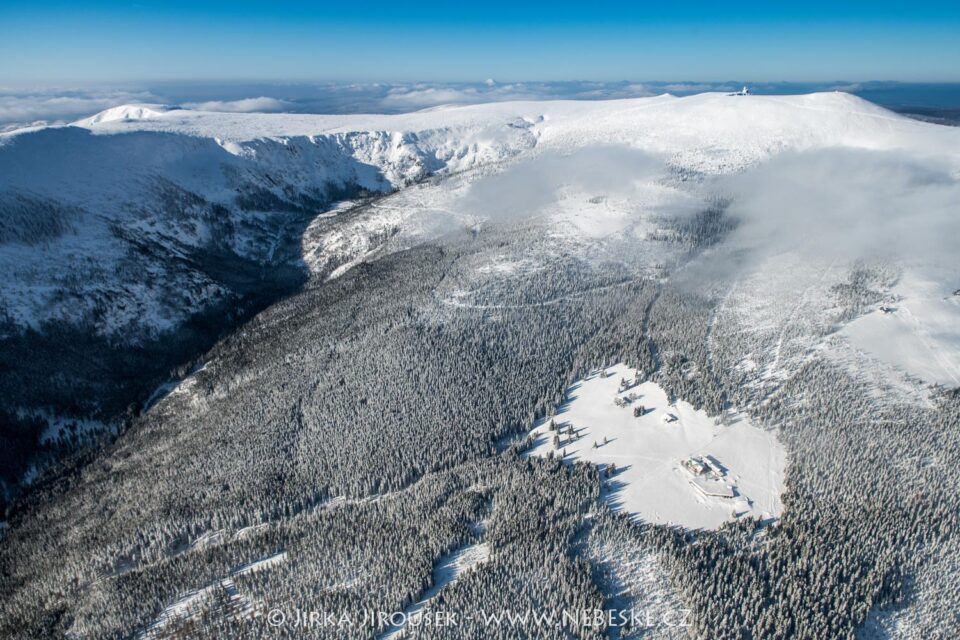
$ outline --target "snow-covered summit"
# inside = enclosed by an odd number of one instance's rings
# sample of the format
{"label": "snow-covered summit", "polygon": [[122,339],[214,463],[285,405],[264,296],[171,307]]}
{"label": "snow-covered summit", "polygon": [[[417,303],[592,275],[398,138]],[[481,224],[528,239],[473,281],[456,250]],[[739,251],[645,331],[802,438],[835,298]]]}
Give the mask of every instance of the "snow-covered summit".
{"label": "snow-covered summit", "polygon": [[90,126],[103,123],[122,121],[126,122],[159,117],[170,110],[168,106],[148,104],[128,104],[110,108],[74,123],[79,126]]}

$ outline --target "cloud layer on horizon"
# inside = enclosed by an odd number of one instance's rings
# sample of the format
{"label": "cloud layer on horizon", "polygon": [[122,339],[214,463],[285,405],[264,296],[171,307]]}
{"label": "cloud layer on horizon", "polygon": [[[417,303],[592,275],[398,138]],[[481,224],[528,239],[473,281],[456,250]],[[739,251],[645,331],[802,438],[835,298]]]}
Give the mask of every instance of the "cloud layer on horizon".
{"label": "cloud layer on horizon", "polygon": [[247,98],[236,100],[216,100],[201,102],[185,102],[179,106],[188,109],[204,111],[244,113],[265,112],[271,113],[289,110],[294,104],[274,98],[263,96],[252,98]]}
{"label": "cloud layer on horizon", "polygon": [[710,91],[730,92],[748,84],[753,92],[775,94],[836,90],[852,92],[881,104],[894,105],[912,105],[923,108],[960,107],[960,85],[905,85],[879,82],[785,83],[702,82],[600,82],[584,81],[503,83],[490,79],[481,82],[341,83],[271,83],[267,82],[207,83],[181,83],[173,82],[120,86],[58,87],[0,87],[0,131],[32,124],[55,124],[75,121],[115,106],[134,103],[162,104],[172,107],[230,112],[346,113],[401,113],[450,104],[471,104],[517,100],[591,100],[633,98],[670,93],[681,96]]}
{"label": "cloud layer on horizon", "polygon": [[151,103],[198,110],[249,113],[255,112],[328,113],[400,113],[450,104],[473,104],[502,101],[568,99],[588,100],[642,97],[671,92],[683,94],[710,90],[729,91],[732,84],[601,82],[524,82],[502,83],[489,79],[482,82],[448,83],[358,83],[277,84],[261,83],[199,85],[170,83],[154,86],[132,87],[50,88],[0,88],[0,131],[33,124],[60,124],[91,116],[108,108],[131,103]]}
{"label": "cloud layer on horizon", "polygon": [[63,88],[57,89],[37,88],[12,89],[0,87],[0,131],[35,124],[56,124],[73,121],[121,104],[147,102],[158,102],[157,96],[145,89],[103,88]]}

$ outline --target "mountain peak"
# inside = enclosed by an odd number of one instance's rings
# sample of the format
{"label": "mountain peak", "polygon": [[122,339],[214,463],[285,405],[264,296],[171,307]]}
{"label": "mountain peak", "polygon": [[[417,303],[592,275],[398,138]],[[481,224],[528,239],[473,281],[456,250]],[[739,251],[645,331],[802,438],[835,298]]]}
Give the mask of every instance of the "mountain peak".
{"label": "mountain peak", "polygon": [[128,104],[114,107],[107,109],[87,118],[80,120],[75,123],[79,125],[84,126],[107,122],[143,120],[158,117],[170,110],[168,106],[152,104]]}

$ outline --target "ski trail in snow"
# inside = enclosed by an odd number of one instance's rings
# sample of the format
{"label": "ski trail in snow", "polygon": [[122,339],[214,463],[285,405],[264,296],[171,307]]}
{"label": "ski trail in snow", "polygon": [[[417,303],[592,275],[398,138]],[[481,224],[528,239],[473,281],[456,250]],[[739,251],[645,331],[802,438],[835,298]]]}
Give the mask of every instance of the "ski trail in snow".
{"label": "ski trail in snow", "polygon": [[769,371],[772,375],[779,367],[782,352],[782,348],[785,341],[787,332],[790,327],[799,314],[800,310],[806,306],[809,294],[816,289],[824,282],[838,260],[834,258],[821,274],[816,282],[806,287],[794,307],[788,315],[780,331],[774,353],[774,359],[769,367]]}
{"label": "ski trail in snow", "polygon": [[714,382],[716,382],[716,377],[714,372],[713,339],[715,325],[720,315],[733,295],[739,283],[739,280],[734,280],[720,302],[714,310],[707,324],[705,340],[705,347],[708,371],[707,373]]}
{"label": "ski trail in snow", "polygon": [[[405,634],[407,622],[421,614],[444,588],[453,583],[464,573],[474,568],[488,559],[489,555],[489,549],[486,543],[482,541],[461,546],[450,553],[441,557],[434,565],[433,572],[433,586],[423,592],[420,599],[406,608],[397,623],[393,624],[378,636],[376,640],[386,640],[402,638]],[[482,530],[482,523],[477,527]]]}
{"label": "ski trail in snow", "polygon": [[119,569],[100,572],[94,579],[88,582],[87,587],[103,580],[114,579],[135,570],[209,546],[238,540],[278,524],[301,517],[307,517],[321,511],[351,505],[367,505],[394,498],[402,494],[421,480],[417,480],[406,486],[389,492],[373,494],[358,498],[351,498],[344,496],[337,496],[323,499],[299,509],[287,516],[281,516],[249,525],[232,532],[222,529],[213,530],[200,535],[173,551],[164,554],[162,559],[147,561],[132,562]]}
{"label": "ski trail in snow", "polygon": [[200,614],[206,605],[212,601],[217,589],[221,588],[227,593],[233,615],[244,616],[251,613],[255,606],[250,598],[238,592],[234,578],[247,574],[268,569],[286,561],[288,554],[283,551],[237,567],[225,577],[198,589],[185,593],[163,610],[150,625],[137,634],[138,640],[167,636],[169,625],[184,622]]}
{"label": "ski trail in snow", "polygon": [[646,340],[650,353],[654,371],[660,370],[660,361],[659,352],[655,341],[652,339],[650,331],[650,320],[653,308],[657,301],[661,293],[662,285],[658,282],[655,292],[651,297],[645,309],[642,324],[642,334]]}

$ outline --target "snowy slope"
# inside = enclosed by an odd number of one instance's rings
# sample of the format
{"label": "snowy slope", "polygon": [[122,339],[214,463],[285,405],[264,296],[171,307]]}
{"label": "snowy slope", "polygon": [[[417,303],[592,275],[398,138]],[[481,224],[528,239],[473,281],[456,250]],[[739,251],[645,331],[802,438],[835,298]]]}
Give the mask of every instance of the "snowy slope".
{"label": "snowy slope", "polygon": [[726,166],[753,161],[777,151],[828,146],[848,146],[870,148],[922,148],[930,152],[951,153],[958,138],[957,131],[900,116],[849,94],[837,92],[792,96],[730,96],[720,93],[706,93],[683,98],[669,96],[607,101],[512,102],[439,108],[399,115],[230,114],[180,110],[161,112],[148,106],[122,106],[76,124],[99,134],[127,132],[131,130],[176,133],[231,142],[242,148],[252,140],[343,135],[360,132],[391,132],[396,138],[411,133],[441,159],[480,152],[478,159],[502,157],[502,146],[512,137],[509,130],[530,130],[539,136],[541,148],[571,148],[600,143],[624,143],[681,155],[694,164],[711,165],[724,159]]}
{"label": "snowy slope", "polygon": [[[504,127],[489,139],[438,133],[425,139],[412,132],[362,131],[325,135],[248,139],[241,144],[214,137],[200,137],[178,129],[148,130],[142,118],[165,119],[172,114],[139,107],[116,108],[72,126],[25,132],[0,138],[0,264],[10,276],[0,286],[0,300],[8,318],[16,325],[36,328],[49,319],[92,324],[104,335],[168,330],[215,299],[226,297],[228,287],[195,264],[213,251],[229,253],[232,258],[269,266],[285,231],[293,231],[334,201],[359,194],[391,191],[441,171],[508,156],[534,144],[527,130]],[[143,272],[156,276],[145,283]]]}
{"label": "snowy slope", "polygon": [[[659,232],[650,215],[691,207],[690,182],[741,172],[783,152],[843,148],[908,152],[913,156],[944,158],[957,171],[960,130],[913,121],[841,92],[793,96],[735,96],[713,93],[680,98],[669,96],[600,102],[518,102],[441,108],[399,115],[314,115],[215,113],[141,105],[120,106],[71,125],[0,134],[0,265],[9,276],[0,283],[0,303],[13,327],[38,326],[51,319],[90,324],[103,335],[133,335],[171,329],[215,300],[228,299],[235,286],[201,263],[210,252],[267,267],[291,257],[276,249],[314,220],[300,250],[303,269],[324,277],[344,271],[402,230],[433,225],[443,217],[469,227],[488,215],[469,208],[461,197],[496,171],[554,153],[569,154],[578,149],[620,144],[660,159],[684,183],[666,183],[661,175],[647,177],[627,190],[600,190],[588,183],[546,185],[558,193],[550,212],[553,230],[572,243],[587,244],[616,237],[648,238]],[[453,183],[428,186],[396,205],[350,217],[315,217],[335,201],[401,189],[432,175],[463,175]]]}
{"label": "snowy slope", "polygon": [[841,333],[853,347],[898,370],[908,372],[927,382],[952,387],[960,386],[960,289],[950,285],[960,281],[960,271],[955,267],[946,277],[942,272],[934,278],[921,276],[916,272],[907,272],[891,291],[891,301],[879,306],[871,312],[850,322]]}

